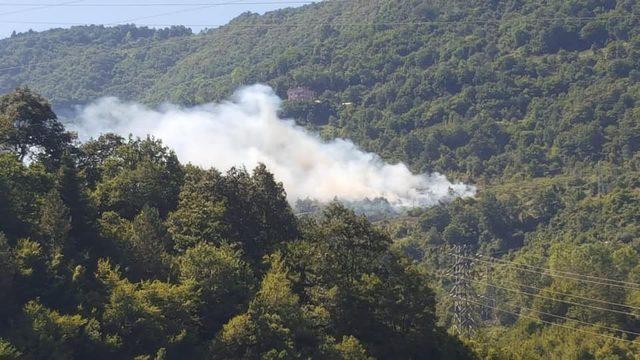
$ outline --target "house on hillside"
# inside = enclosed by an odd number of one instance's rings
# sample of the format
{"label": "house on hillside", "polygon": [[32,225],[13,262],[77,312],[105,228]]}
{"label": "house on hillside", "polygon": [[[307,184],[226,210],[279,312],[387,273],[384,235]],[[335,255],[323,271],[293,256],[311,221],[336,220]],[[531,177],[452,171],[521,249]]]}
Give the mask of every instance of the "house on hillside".
{"label": "house on hillside", "polygon": [[287,91],[288,100],[293,101],[302,101],[311,100],[316,97],[316,92],[307,87],[302,87],[300,86],[292,88]]}

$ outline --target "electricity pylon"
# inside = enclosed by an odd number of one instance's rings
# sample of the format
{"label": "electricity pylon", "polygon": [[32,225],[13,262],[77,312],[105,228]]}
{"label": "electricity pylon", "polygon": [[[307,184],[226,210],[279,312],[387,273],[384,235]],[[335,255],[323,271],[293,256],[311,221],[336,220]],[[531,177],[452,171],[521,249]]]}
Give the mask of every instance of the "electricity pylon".
{"label": "electricity pylon", "polygon": [[477,313],[475,307],[474,301],[477,297],[474,289],[471,285],[471,280],[473,275],[471,254],[467,245],[454,245],[453,248],[454,263],[451,269],[450,274],[453,279],[453,285],[449,292],[453,300],[453,309],[454,331],[463,336],[471,337],[475,330],[477,322],[475,318]]}

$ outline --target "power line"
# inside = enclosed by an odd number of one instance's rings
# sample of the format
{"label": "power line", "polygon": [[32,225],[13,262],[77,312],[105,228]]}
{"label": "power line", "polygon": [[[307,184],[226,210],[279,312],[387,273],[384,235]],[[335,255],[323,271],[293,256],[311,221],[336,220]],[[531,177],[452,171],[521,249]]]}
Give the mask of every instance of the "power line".
{"label": "power line", "polygon": [[638,317],[639,315],[630,312],[612,309],[605,308],[584,304],[562,299],[558,299],[537,294],[529,293],[516,289],[508,288],[485,282],[477,280],[471,279],[466,280],[482,285],[494,287],[494,288],[526,295],[544,299],[563,303],[576,306],[580,306],[594,310],[605,311],[634,317]]}
{"label": "power line", "polygon": [[636,343],[636,340],[631,340],[620,338],[615,336],[607,335],[586,330],[583,329],[556,323],[537,318],[532,316],[526,315],[503,309],[496,307],[491,306],[478,302],[472,300],[468,300],[468,301],[480,306],[487,307],[492,309],[498,311],[513,315],[517,317],[522,317],[527,318],[554,326],[556,326],[588,334],[602,337],[615,340],[623,341],[631,343]]}
{"label": "power line", "polygon": [[517,305],[521,310],[530,311],[538,313],[542,315],[549,316],[568,321],[574,321],[583,324],[583,325],[594,326],[614,331],[625,333],[631,335],[640,336],[640,333],[607,326],[605,325],[601,325],[588,322],[577,319],[554,314],[532,309]]}
{"label": "power line", "polygon": [[189,6],[219,6],[242,5],[301,5],[318,3],[320,1],[274,1],[252,2],[245,2],[239,3],[234,1],[213,3],[115,3],[96,3],[78,4],[79,1],[72,1],[74,2],[52,4],[34,3],[0,3],[1,7],[20,6],[67,7],[166,7],[171,7],[178,6],[182,7]]}
{"label": "power line", "polygon": [[547,292],[558,295],[565,296],[573,297],[578,299],[590,301],[597,302],[609,305],[619,306],[622,307],[626,307],[633,310],[640,310],[640,307],[637,307],[625,304],[590,298],[572,294],[560,292],[553,290],[543,288],[539,288],[534,286],[522,284],[510,281],[501,280],[502,283],[511,284],[511,285],[520,286],[540,291],[541,292]]}
{"label": "power line", "polygon": [[86,0],[76,0],[72,1],[69,1],[61,3],[49,4],[38,4],[34,6],[36,7],[32,7],[25,9],[21,9],[5,12],[0,13],[0,16],[20,13],[39,10],[41,9],[45,9],[54,6],[67,6],[79,3],[84,1]]}
{"label": "power line", "polygon": [[[628,308],[634,310],[640,310],[640,307],[638,307],[621,303],[613,302],[605,300],[591,298],[557,291],[545,288],[540,288],[535,286],[523,284],[511,281],[505,280],[501,280],[501,283],[504,283],[517,286],[520,286],[536,290],[540,292],[547,292],[558,295],[571,297],[583,300],[598,302],[604,304]],[[542,273],[538,274],[547,275]]]}
{"label": "power line", "polygon": [[[583,279],[569,276],[554,274],[548,269],[544,271],[538,271],[518,266],[514,264],[505,264],[505,266],[516,268],[523,271],[534,273],[547,276],[567,279],[577,281],[581,281],[585,283],[589,283],[599,285],[610,286],[622,288],[629,290],[639,290],[639,287],[632,287],[620,284]],[[475,258],[471,258],[477,261],[488,263],[495,263],[497,262]],[[600,278],[606,281],[610,281],[612,279]],[[457,255],[450,253],[450,255],[455,256],[461,256]]]}
{"label": "power line", "polygon": [[640,333],[636,332],[603,325],[598,324],[567,317],[546,312],[525,307],[519,305],[515,305],[521,310],[533,312],[546,316],[554,317],[560,319],[567,321],[573,321],[584,325],[600,327],[601,328],[623,333],[636,336],[640,336]]}
{"label": "power line", "polygon": [[[107,25],[117,25],[125,23],[135,22],[136,21],[165,16],[173,15],[181,13],[196,11],[208,9],[213,7],[218,6],[223,3],[217,3],[201,6],[195,8],[191,8],[183,9],[175,11],[167,12],[162,13],[153,15],[134,18],[132,18],[112,23],[106,24]],[[241,0],[236,0],[236,1],[225,3],[226,4],[238,4]]]}
{"label": "power line", "polygon": [[[324,25],[339,26],[394,26],[417,25],[461,24],[480,24],[499,23],[505,21],[500,19],[490,19],[480,20],[467,19],[463,20],[438,20],[418,21],[376,22],[323,22],[315,23],[311,22],[299,23],[291,23],[287,24],[283,23],[249,24],[243,26],[252,27],[303,27]],[[541,17],[518,19],[522,22],[541,22],[567,20],[583,21],[588,20],[632,19],[640,19],[640,14],[629,14],[627,15],[611,15],[607,17]],[[95,24],[79,22],[57,22],[35,21],[0,21],[0,23],[39,24],[62,25],[107,25],[105,24]],[[178,26],[201,27],[214,27],[226,25],[227,24],[172,24],[166,23],[164,24],[139,24],[146,26]],[[242,27],[242,24],[235,24],[236,27]],[[209,6],[216,6],[211,4]]]}
{"label": "power line", "polygon": [[506,260],[490,256],[478,255],[481,257],[490,259],[498,262],[505,263],[509,263],[524,267],[553,272],[558,273],[575,276],[585,277],[585,278],[608,281],[632,286],[640,288],[640,284],[636,283],[619,280],[589,275],[581,274],[573,272],[558,270],[549,269],[542,267],[532,265],[516,263],[516,262]]}

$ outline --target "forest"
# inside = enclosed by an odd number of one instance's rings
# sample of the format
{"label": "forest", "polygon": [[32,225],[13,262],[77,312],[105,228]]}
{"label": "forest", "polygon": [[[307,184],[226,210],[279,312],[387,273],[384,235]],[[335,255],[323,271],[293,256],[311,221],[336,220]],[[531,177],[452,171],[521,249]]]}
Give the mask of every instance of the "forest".
{"label": "forest", "polygon": [[0,310],[0,359],[134,358],[139,359],[196,358],[294,359],[299,358],[362,359],[394,357],[472,359],[471,351],[436,322],[435,296],[422,269],[393,247],[390,236],[339,203],[328,204],[319,217],[295,218],[282,187],[264,165],[251,170],[231,169],[227,173],[180,164],[174,153],[155,138],[124,138],[110,133],[82,144],[74,140],[74,134],[66,131],[44,98],[23,87],[0,98]]}
{"label": "forest", "polygon": [[[195,34],[182,26],[158,30],[133,26],[86,26],[18,34],[0,41],[1,114],[0,223],[4,291],[0,356],[78,358],[97,349],[106,357],[173,357],[185,354],[226,358],[350,358],[636,359],[640,351],[640,124],[640,4],[633,0],[568,0],[548,1],[332,0],[261,15],[246,13],[222,27]],[[479,186],[478,196],[410,211],[404,216],[385,220],[363,218],[335,202],[310,217],[296,217],[285,199],[285,190],[266,168],[220,172],[182,164],[158,139],[105,136],[79,144],[55,117],[105,94],[155,105],[168,101],[189,106],[224,99],[240,86],[267,83],[284,99],[293,87],[307,87],[317,94],[313,100],[285,101],[281,113],[327,139],[346,137],[390,162],[403,161],[416,172],[437,171]],[[453,289],[462,287],[469,326],[460,329]]]}

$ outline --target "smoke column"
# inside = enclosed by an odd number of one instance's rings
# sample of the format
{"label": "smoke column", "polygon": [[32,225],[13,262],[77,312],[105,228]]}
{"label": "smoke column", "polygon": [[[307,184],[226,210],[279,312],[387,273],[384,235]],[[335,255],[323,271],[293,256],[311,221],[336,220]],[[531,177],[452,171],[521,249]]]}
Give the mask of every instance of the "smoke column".
{"label": "smoke column", "polygon": [[262,161],[284,185],[290,201],[309,198],[321,201],[329,201],[335,198],[352,201],[383,197],[396,206],[427,206],[459,196],[472,196],[475,192],[475,187],[459,183],[453,183],[440,174],[414,174],[403,164],[387,164],[376,154],[364,152],[349,140],[339,139],[326,142],[287,119],[280,119],[277,114],[281,101],[269,86],[255,85],[238,90],[231,101],[188,108],[166,105],[154,110],[139,104],[123,102],[115,98],[103,98],[81,109],[72,128],[77,131],[81,140],[96,138],[101,134],[111,132],[126,136],[130,134],[141,137],[151,135],[162,140],[164,144],[175,150],[180,160],[204,167],[214,167],[222,171],[234,166],[244,166],[249,170]]}

